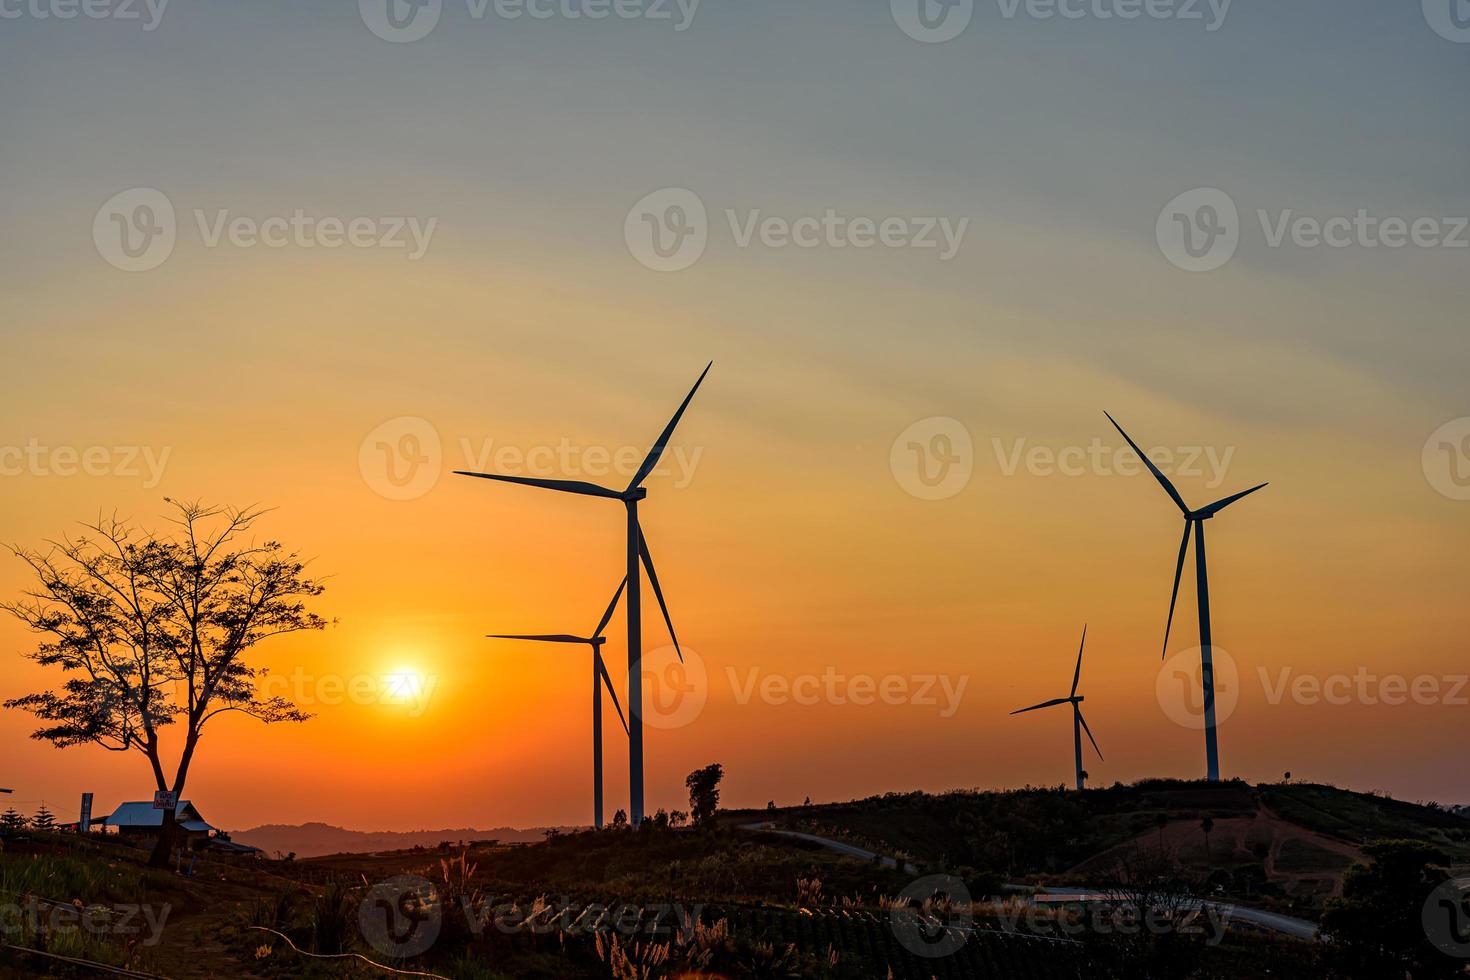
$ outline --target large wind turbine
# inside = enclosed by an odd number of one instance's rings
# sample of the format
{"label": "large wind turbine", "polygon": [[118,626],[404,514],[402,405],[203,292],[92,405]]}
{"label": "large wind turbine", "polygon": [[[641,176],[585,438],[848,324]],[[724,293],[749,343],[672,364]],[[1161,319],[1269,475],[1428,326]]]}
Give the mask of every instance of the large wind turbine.
{"label": "large wind turbine", "polygon": [[1267,486],[1262,484],[1224,498],[1197,510],[1191,510],[1173,485],[1114,419],[1105,412],[1108,418],[1183,513],[1185,524],[1179,550],[1163,647],[1163,656],[1167,656],[1167,645],[1192,528],[1195,540],[1197,596],[1202,670],[1202,680],[1208,780],[1213,782],[1220,779],[1216,725],[1212,643],[1204,528],[1204,523],[1234,502]]}
{"label": "large wind turbine", "polygon": [[1102,754],[1080,710],[1080,705],[1086,698],[1077,694],[1080,677],[1083,649],[1085,645],[1086,625],[1084,627],[1071,689],[1068,697],[1055,699],[1011,712],[1014,715],[1064,704],[1070,704],[1073,712],[1076,786],[1079,791],[1084,789],[1087,775],[1083,768],[1082,745],[1081,737],[1084,730],[1101,761]]}
{"label": "large wind turbine", "polygon": [[650,584],[661,609],[676,651],[682,662],[682,655],[647,545],[639,525],[638,503],[648,495],[641,485],[653,470],[667,446],[678,423],[711,367],[712,361],[703,371],[624,490],[618,491],[590,483],[456,471],[460,475],[622,501],[626,511],[626,538],[628,658],[630,821],[636,828],[643,819],[644,805],[641,657],[642,653],[640,564],[647,571]]}
{"label": "large wind turbine", "polygon": [[592,710],[594,802],[594,826],[599,829],[603,828],[603,791],[602,712],[601,689],[604,684],[614,704],[626,733],[629,729],[601,654],[601,647],[606,641],[603,632],[611,618],[626,585],[626,579],[619,586],[601,619],[590,636],[585,637],[563,634],[525,635],[490,634],[490,638],[498,639],[566,644],[587,644],[592,650]]}

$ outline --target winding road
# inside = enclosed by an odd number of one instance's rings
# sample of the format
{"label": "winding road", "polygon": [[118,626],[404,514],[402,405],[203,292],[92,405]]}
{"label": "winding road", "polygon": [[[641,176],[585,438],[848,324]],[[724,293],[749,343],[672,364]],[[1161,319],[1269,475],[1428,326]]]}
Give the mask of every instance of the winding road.
{"label": "winding road", "polygon": [[[1228,903],[1204,902],[1199,906],[1220,913],[1226,922],[1235,921],[1243,922],[1302,940],[1314,940],[1319,926],[1313,922],[1263,910]],[[812,834],[780,829],[768,824],[755,823],[740,825],[741,830],[774,834],[807,841],[844,855],[868,862],[877,861],[884,867],[897,869],[899,865],[896,860],[850,844]],[[1108,897],[1106,893],[1092,889],[1070,888],[1043,888],[1041,892],[1056,902],[1072,901],[1077,902],[1104,901]],[[902,870],[909,874],[919,875],[919,869],[910,863],[904,863]],[[1012,886],[1030,891],[1026,886]]]}

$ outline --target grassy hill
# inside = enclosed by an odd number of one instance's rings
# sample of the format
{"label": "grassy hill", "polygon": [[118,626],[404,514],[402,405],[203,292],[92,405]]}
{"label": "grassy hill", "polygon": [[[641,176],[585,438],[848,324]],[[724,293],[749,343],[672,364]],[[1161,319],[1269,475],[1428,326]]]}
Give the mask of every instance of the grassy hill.
{"label": "grassy hill", "polygon": [[[1019,895],[979,901],[1007,881],[1083,885],[1105,881],[1114,856],[1152,852],[1216,890],[1249,892],[1248,903],[1307,914],[1320,905],[1367,842],[1382,836],[1428,841],[1461,863],[1470,862],[1470,821],[1441,810],[1320,786],[1154,781],[1079,793],[1040,788],[1001,793],[896,794],[845,803],[759,811],[722,811],[713,829],[553,833],[538,844],[430,848],[285,861],[206,857],[189,877],[142,868],[144,851],[116,843],[40,834],[0,852],[0,907],[32,902],[106,910],[114,918],[132,903],[168,909],[167,924],[155,946],[128,935],[22,929],[4,941],[170,977],[385,977],[360,960],[309,958],[357,953],[383,963],[390,957],[366,940],[360,916],[380,884],[408,874],[432,882],[434,915],[440,931],[432,948],[393,964],[445,977],[720,978],[1013,978],[1173,976],[1220,979],[1325,976],[1312,945],[1239,928],[1213,937],[1183,932],[1143,944],[1089,920],[1081,909],[1037,909]],[[818,844],[742,826],[759,822],[834,838],[919,864],[918,875],[834,852]],[[959,875],[979,902],[962,911],[916,887],[916,880],[939,871]],[[13,951],[0,951],[0,976],[71,976],[64,964]],[[924,942],[959,937],[954,953],[934,958],[907,931],[915,922],[930,930]],[[1205,816],[1214,821],[1208,842],[1200,825]]]}
{"label": "grassy hill", "polygon": [[[1270,784],[1254,786],[1238,780],[1212,784],[1201,781],[1152,780],[1078,792],[1060,788],[1029,788],[1012,791],[891,794],[843,803],[723,813],[729,823],[769,821],[779,827],[828,837],[930,868],[949,868],[984,880],[1027,881],[1051,884],[1100,885],[1123,855],[1140,850],[1162,850],[1218,894],[1309,916],[1340,891],[1343,872],[1362,857],[1360,846],[1370,840],[1390,838],[1424,841],[1440,849],[1457,865],[1470,865],[1470,821],[1448,810],[1314,784]],[[1213,823],[1209,836],[1201,828],[1206,817]]]}
{"label": "grassy hill", "polygon": [[365,853],[435,846],[444,841],[454,842],[492,840],[504,843],[528,843],[542,840],[547,828],[519,828],[501,827],[488,829],[456,828],[435,830],[367,832],[347,829],[319,822],[292,825],[270,824],[234,832],[231,838],[237,842],[257,847],[272,856],[294,853],[299,858],[348,853]]}

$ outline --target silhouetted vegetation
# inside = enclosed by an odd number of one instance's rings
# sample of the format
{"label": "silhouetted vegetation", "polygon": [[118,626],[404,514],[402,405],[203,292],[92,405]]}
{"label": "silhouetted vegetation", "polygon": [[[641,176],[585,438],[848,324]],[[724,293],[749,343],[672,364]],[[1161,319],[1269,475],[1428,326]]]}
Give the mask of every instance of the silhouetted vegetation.
{"label": "silhouetted vegetation", "polygon": [[1322,920],[1324,960],[1336,976],[1365,980],[1382,977],[1412,976],[1416,980],[1464,976],[1466,961],[1444,954],[1431,944],[1424,919],[1424,906],[1434,889],[1449,878],[1445,854],[1418,841],[1386,840],[1368,844],[1364,849],[1372,860],[1366,865],[1355,865],[1345,876],[1343,897],[1330,902]]}
{"label": "silhouetted vegetation", "polygon": [[713,817],[719,804],[719,784],[723,777],[723,767],[718,762],[690,773],[686,780],[686,786],[689,792],[690,810],[695,827],[704,828]]}
{"label": "silhouetted vegetation", "polygon": [[[307,716],[282,697],[263,697],[254,683],[260,672],[244,659],[257,644],[272,636],[324,628],[327,622],[305,608],[304,600],[320,595],[324,586],[306,574],[306,564],[276,541],[247,542],[264,511],[173,502],[176,536],[160,536],[114,516],[84,526],[83,534],[55,541],[47,551],[13,548],[37,581],[21,600],[0,605],[43,640],[28,657],[43,666],[59,668],[64,679],[57,688],[11,699],[4,705],[29,711],[44,723],[31,736],[62,748],[94,744],[118,753],[142,755],[157,790],[183,794],[194,755],[208,723],[223,713],[238,712],[267,723],[305,720]],[[166,867],[173,838],[175,813],[166,809],[152,864]],[[165,760],[160,730],[181,722],[184,729],[177,760]]]}

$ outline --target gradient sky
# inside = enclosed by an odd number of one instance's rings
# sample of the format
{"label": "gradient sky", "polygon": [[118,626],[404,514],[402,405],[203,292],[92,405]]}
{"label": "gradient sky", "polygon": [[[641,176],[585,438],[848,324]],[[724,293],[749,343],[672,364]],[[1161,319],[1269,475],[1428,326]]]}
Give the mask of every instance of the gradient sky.
{"label": "gradient sky", "polygon": [[[173,1],[153,32],[132,20],[0,18],[1,322],[6,346],[0,447],[141,447],[169,457],[158,485],[125,473],[67,476],[33,468],[0,477],[0,540],[34,546],[107,509],[156,524],[166,495],[278,506],[266,526],[332,577],[318,607],[337,627],[262,647],[257,661],[278,673],[349,677],[412,669],[435,679],[429,706],[306,704],[318,717],[299,727],[226,719],[208,734],[187,793],[221,826],[318,819],[368,829],[586,821],[588,692],[583,657],[498,646],[478,637],[492,629],[588,629],[620,575],[620,514],[616,506],[449,477],[470,446],[646,448],[707,359],[717,362],[678,435],[694,477],[655,477],[644,521],[682,638],[708,668],[708,706],[687,727],[648,735],[649,806],[682,806],[684,773],[716,759],[727,766],[726,803],[755,806],[901,790],[1057,784],[1071,776],[1066,717],[1005,713],[1065,692],[1081,624],[1091,624],[1083,693],[1107,762],[1088,762],[1095,782],[1203,774],[1202,737],[1171,722],[1154,692],[1179,516],[1147,476],[1009,474],[995,447],[1121,445],[1101,412],[1109,408],[1144,445],[1234,450],[1223,481],[1181,474],[1180,490],[1197,504],[1268,479],[1273,485],[1209,527],[1216,642],[1240,665],[1240,705],[1220,730],[1225,775],[1311,778],[1418,799],[1470,801],[1462,770],[1468,708],[1460,704],[1272,704],[1259,674],[1464,676],[1470,504],[1437,492],[1420,458],[1431,432],[1466,415],[1468,249],[1269,248],[1255,212],[1419,218],[1470,215],[1470,46],[1437,36],[1416,3],[1238,1],[1219,30],[1176,20],[1038,20],[982,0],[961,37],[931,45],[904,36],[884,3],[705,2],[686,31],[648,20],[474,19],[453,0],[429,37],[395,45],[369,32],[354,3]],[[151,793],[143,760],[29,742],[30,718],[0,711],[0,784],[70,815],[81,790],[97,792],[99,810]],[[961,251],[739,248],[724,223],[725,209],[776,215],[942,216],[970,222]],[[194,212],[438,218],[429,251],[414,262],[402,250],[205,247]],[[848,676],[940,674],[967,685],[957,713],[919,705],[740,703],[730,677],[820,675],[830,668]],[[1191,275],[1161,255],[1154,223],[1170,198],[1199,186],[1226,190],[1244,219],[1240,251],[1222,270]],[[695,190],[713,218],[709,250],[690,270],[650,272],[624,246],[624,219],[637,200],[666,186]],[[91,236],[99,206],[134,186],[161,189],[181,216],[177,249],[158,269],[128,274],[104,262]],[[930,416],[962,422],[974,442],[974,477],[955,497],[918,500],[889,465],[899,433]],[[443,479],[415,500],[385,500],[359,463],[359,447],[382,422],[427,419],[441,438]],[[0,622],[0,697],[45,684],[17,624]],[[624,761],[609,726],[609,810],[626,802]],[[1194,645],[1193,590],[1185,592],[1172,647]],[[0,595],[26,585],[19,561],[0,561]]]}

